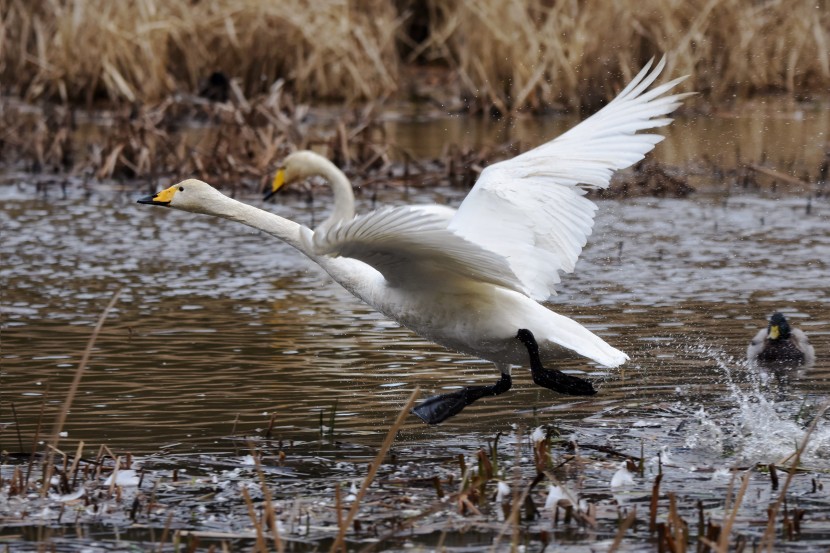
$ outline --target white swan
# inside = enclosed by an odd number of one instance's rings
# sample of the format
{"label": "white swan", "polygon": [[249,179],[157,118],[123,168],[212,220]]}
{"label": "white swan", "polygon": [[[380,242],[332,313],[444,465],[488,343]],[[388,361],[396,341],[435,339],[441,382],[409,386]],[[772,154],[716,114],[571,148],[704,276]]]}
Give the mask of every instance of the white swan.
{"label": "white swan", "polygon": [[[360,299],[420,335],[450,349],[494,362],[502,377],[494,386],[467,387],[455,393],[432,397],[413,410],[426,422],[435,425],[481,397],[499,394],[510,388],[510,367],[538,358],[545,362],[578,355],[612,368],[624,363],[628,357],[579,324],[542,306],[560,279],[558,272],[571,272],[592,228],[596,205],[584,197],[584,186],[606,188],[614,170],[628,167],[641,159],[664,137],[636,132],[666,125],[672,120],[667,117],[687,94],[664,95],[684,78],[649,89],[665,66],[665,58],[651,71],[651,62],[602,110],[553,140],[516,157],[487,167],[456,212],[441,206],[387,207],[355,218],[351,188],[345,176],[332,165],[305,151],[289,156],[275,178],[275,187],[319,173],[328,179],[334,191],[334,211],[316,230],[229,198],[203,182],[191,178],[138,202],[228,218],[261,230],[287,242],[320,265],[331,277]],[[589,382],[534,364],[534,381],[561,393],[585,395],[596,393]]]}

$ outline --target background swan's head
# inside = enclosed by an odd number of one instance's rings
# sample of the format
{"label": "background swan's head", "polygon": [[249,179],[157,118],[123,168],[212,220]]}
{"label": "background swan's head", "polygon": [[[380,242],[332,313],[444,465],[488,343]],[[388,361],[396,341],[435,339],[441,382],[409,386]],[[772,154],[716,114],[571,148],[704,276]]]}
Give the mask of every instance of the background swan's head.
{"label": "background swan's head", "polygon": [[301,150],[287,156],[278,170],[272,182],[270,189],[266,192],[264,200],[268,199],[280,190],[284,186],[314,176],[321,176],[330,181],[333,174],[341,174],[340,170],[330,161],[321,155],[309,150]]}
{"label": "background swan's head", "polygon": [[217,213],[217,205],[227,198],[217,190],[205,182],[195,179],[187,179],[153,195],[139,199],[138,203],[164,206],[192,212],[212,214]]}

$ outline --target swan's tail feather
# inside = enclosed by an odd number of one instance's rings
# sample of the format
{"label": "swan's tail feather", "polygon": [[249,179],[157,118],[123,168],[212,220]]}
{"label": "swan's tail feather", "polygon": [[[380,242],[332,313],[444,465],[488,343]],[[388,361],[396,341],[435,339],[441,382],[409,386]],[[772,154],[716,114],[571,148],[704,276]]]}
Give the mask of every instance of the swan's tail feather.
{"label": "swan's tail feather", "polygon": [[538,334],[548,341],[571,350],[604,366],[612,368],[617,367],[625,363],[630,358],[625,353],[613,347],[604,340],[577,322],[567,317],[551,312],[556,318],[555,324],[547,330]]}

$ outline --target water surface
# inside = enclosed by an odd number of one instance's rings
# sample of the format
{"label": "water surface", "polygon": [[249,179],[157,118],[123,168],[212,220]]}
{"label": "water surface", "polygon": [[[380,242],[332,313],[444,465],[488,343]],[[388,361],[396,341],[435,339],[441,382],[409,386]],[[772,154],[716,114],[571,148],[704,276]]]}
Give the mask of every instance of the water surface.
{"label": "water surface", "polygon": [[[435,346],[380,316],[334,284],[322,271],[284,244],[238,224],[134,203],[134,197],[117,191],[73,192],[67,200],[38,198],[25,186],[3,189],[2,232],[2,365],[0,395],[0,447],[18,450],[18,431],[25,445],[31,442],[44,406],[43,421],[54,420],[96,320],[115,290],[124,290],[100,336],[67,422],[68,443],[79,440],[140,453],[167,447],[172,451],[227,451],[230,435],[261,434],[271,423],[283,439],[311,439],[320,433],[320,413],[336,413],[336,433],[375,444],[415,385],[426,395],[461,385],[492,382],[497,376],[491,365]],[[426,427],[413,418],[407,422],[407,439],[432,441],[508,430],[515,424],[566,423],[589,429],[596,414],[619,413],[670,404],[690,414],[702,407],[729,422],[741,404],[733,386],[754,378],[740,362],[750,338],[772,311],[781,310],[810,335],[820,359],[813,369],[793,375],[771,400],[785,406],[782,418],[795,417],[801,403],[819,403],[827,396],[830,340],[830,207],[825,200],[813,201],[809,215],[803,199],[744,196],[727,198],[699,196],[691,200],[659,199],[600,201],[596,229],[573,275],[565,277],[550,308],[580,321],[632,357],[623,369],[607,370],[582,361],[565,362],[558,368],[581,371],[600,382],[600,394],[588,400],[563,397],[533,385],[526,368],[516,369],[514,390],[500,397],[482,401],[440,427]],[[303,222],[321,219],[302,202],[289,198],[270,209]],[[444,200],[457,204],[464,192],[450,189],[438,191]],[[390,194],[384,202],[428,201],[431,197],[397,198]],[[768,447],[792,448],[791,438]]]}

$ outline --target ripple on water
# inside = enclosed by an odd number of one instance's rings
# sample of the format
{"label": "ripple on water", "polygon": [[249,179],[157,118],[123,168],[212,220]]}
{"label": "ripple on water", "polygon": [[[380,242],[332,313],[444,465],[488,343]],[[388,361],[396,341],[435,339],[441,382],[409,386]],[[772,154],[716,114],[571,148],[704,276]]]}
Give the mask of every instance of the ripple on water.
{"label": "ripple on water", "polygon": [[[0,215],[3,284],[3,360],[0,402],[15,402],[22,432],[33,434],[44,395],[32,382],[43,381],[49,389],[45,417],[56,413],[100,311],[117,288],[125,291],[101,333],[67,425],[71,437],[139,450],[156,450],[161,443],[179,443],[181,448],[216,448],[216,440],[234,433],[254,433],[272,423],[284,439],[306,439],[318,435],[320,414],[337,409],[337,432],[370,437],[385,429],[416,384],[426,395],[472,383],[491,383],[496,374],[490,365],[446,351],[391,323],[330,282],[318,268],[283,244],[233,223],[102,198],[91,204],[73,200],[52,203],[16,198],[7,201]],[[516,368],[514,389],[502,397],[485,400],[437,429],[408,422],[404,440],[456,441],[463,433],[490,437],[514,424],[570,424],[585,439],[602,439],[612,431],[618,446],[637,456],[642,444],[653,456],[665,446],[678,458],[694,459],[693,464],[719,464],[784,458],[803,435],[811,414],[828,390],[826,351],[830,350],[830,283],[826,277],[830,255],[830,206],[816,199],[808,216],[800,199],[775,200],[745,196],[724,199],[600,201],[596,229],[573,275],[566,276],[550,307],[581,322],[631,355],[631,363],[610,372],[576,360],[561,363],[560,370],[588,371],[601,387],[600,395],[589,400],[562,397],[532,385],[526,370]],[[820,363],[776,389],[740,364],[747,341],[775,309],[782,309],[813,336]],[[810,462],[827,465],[827,430],[820,424],[807,455]],[[311,220],[305,204],[291,201],[274,209],[301,220]]]}

